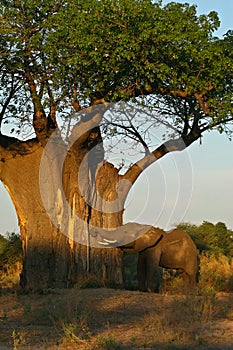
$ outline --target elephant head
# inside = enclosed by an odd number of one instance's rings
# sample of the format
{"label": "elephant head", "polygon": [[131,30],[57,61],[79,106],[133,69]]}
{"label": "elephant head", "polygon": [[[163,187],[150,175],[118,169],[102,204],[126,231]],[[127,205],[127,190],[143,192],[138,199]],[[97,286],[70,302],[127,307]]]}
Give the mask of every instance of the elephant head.
{"label": "elephant head", "polygon": [[164,231],[149,225],[145,225],[136,223],[128,223],[118,228],[113,231],[107,232],[98,232],[98,238],[100,238],[97,243],[101,246],[112,247],[118,247],[126,252],[133,253],[141,252],[142,251],[157,244],[163,236]]}

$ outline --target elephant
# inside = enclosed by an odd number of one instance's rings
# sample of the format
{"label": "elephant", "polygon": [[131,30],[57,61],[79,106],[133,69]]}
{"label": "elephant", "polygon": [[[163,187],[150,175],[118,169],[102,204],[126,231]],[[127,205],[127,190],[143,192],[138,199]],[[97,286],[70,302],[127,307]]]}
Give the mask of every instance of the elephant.
{"label": "elephant", "polygon": [[196,287],[198,266],[197,259],[197,249],[195,244],[189,235],[181,229],[175,229],[170,232],[164,232],[162,239],[158,241],[158,243],[151,247],[139,251],[138,258],[138,264],[137,268],[139,289],[141,291],[158,292],[161,278],[160,276],[159,267],[162,267],[168,269],[174,269],[180,272],[186,288],[192,288]]}
{"label": "elephant", "polygon": [[[117,237],[116,241],[111,241],[105,238],[103,244],[113,246],[117,246],[125,252],[132,253],[138,253],[137,273],[138,279],[138,287],[140,291],[158,292],[159,289],[160,277],[159,267],[178,270],[180,272],[186,286],[193,287],[196,285],[196,279],[198,267],[197,260],[197,249],[195,244],[189,235],[181,229],[175,229],[169,232],[163,231],[164,230],[152,226],[133,223],[128,223],[130,224],[123,225],[117,236],[107,236],[111,239]],[[127,239],[132,241],[128,243],[122,238],[124,233],[130,233]],[[135,236],[135,232],[132,233],[131,229],[136,229],[138,238],[131,240]]]}

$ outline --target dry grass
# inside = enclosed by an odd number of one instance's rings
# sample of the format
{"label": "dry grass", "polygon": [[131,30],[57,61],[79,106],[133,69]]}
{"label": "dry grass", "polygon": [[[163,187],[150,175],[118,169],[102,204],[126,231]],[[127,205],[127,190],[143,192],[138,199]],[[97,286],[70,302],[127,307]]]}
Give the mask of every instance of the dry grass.
{"label": "dry grass", "polygon": [[217,259],[214,255],[204,254],[200,254],[200,273],[199,288],[202,289],[211,288],[217,291],[222,291],[226,292],[233,291],[233,259],[230,259],[223,255],[220,255]]}
{"label": "dry grass", "polygon": [[9,287],[7,288],[17,287],[19,284],[19,275],[22,269],[22,263],[19,261],[17,261],[14,265],[10,265],[4,266],[4,270],[0,270],[0,290],[3,286],[5,288]]}
{"label": "dry grass", "polygon": [[[3,286],[0,298],[0,350],[27,350],[31,349],[42,350],[67,350],[72,349],[87,350],[142,349],[146,348],[153,349],[217,349],[217,345],[222,349],[233,349],[233,293],[216,293],[220,290],[229,291],[232,285],[232,264],[225,256],[217,259],[212,256],[201,255],[200,280],[197,290],[184,292],[181,279],[173,277],[166,279],[159,294],[153,294],[102,288],[80,289],[82,287],[96,287],[96,282],[89,276],[87,281],[83,280],[74,290],[54,290],[44,295],[34,294],[24,295],[14,288],[9,288],[10,276],[5,279],[7,283]],[[17,281],[12,274],[13,285]]]}
{"label": "dry grass", "polygon": [[[66,290],[59,290],[47,295],[32,294],[28,295],[19,295],[4,292],[0,298],[0,307],[2,311],[0,322],[0,349],[42,349],[67,350],[71,349],[88,350],[151,348],[152,349],[199,349],[199,347],[214,344],[233,346],[233,315],[232,311],[233,301],[231,294],[218,296],[214,295],[167,295],[143,293],[135,291],[127,291],[99,288],[100,289]],[[224,323],[224,334],[222,325]]]}

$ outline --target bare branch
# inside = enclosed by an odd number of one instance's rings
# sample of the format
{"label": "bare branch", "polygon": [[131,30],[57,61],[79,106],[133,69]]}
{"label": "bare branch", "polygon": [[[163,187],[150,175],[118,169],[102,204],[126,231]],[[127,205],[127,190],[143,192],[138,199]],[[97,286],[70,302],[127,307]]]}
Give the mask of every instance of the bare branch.
{"label": "bare branch", "polygon": [[40,142],[44,143],[47,136],[47,119],[42,105],[40,96],[37,92],[37,86],[32,75],[30,71],[29,66],[28,58],[26,58],[25,61],[25,77],[29,87],[34,108],[33,122],[33,126],[36,134]]}
{"label": "bare branch", "polygon": [[[201,132],[203,133],[204,131],[209,130],[212,128],[218,127],[218,126],[222,125],[223,122],[220,118],[220,120],[213,122],[210,126],[210,123],[206,124],[208,123],[203,123],[200,127],[202,126]],[[233,117],[229,117],[229,118],[224,119],[224,126],[228,124],[227,123],[233,122]]]}
{"label": "bare branch", "polygon": [[199,138],[200,138],[201,134],[200,130],[194,127],[188,135],[174,139],[168,140],[153,151],[142,158],[131,166],[122,177],[124,180],[128,180],[132,185],[136,181],[139,176],[145,169],[168,153],[170,152],[181,151],[185,149],[188,146]]}
{"label": "bare branch", "polygon": [[20,90],[21,86],[22,86],[19,81],[17,81],[15,82],[14,78],[14,74],[11,74],[11,78],[10,87],[9,95],[8,96],[2,105],[2,108],[0,112],[0,135],[1,133],[1,128],[3,119],[7,109],[12,99],[17,91]]}
{"label": "bare branch", "polygon": [[119,128],[124,130],[124,132],[117,132],[118,135],[124,135],[128,137],[128,138],[138,142],[143,146],[146,155],[147,154],[149,153],[149,149],[147,143],[146,143],[141,135],[129,119],[129,126],[127,126],[113,122],[110,123],[111,126]]}
{"label": "bare branch", "polygon": [[73,100],[72,104],[76,112],[79,112],[81,109],[81,107],[79,103],[78,104],[77,94],[78,94],[77,90],[77,86],[75,86],[74,89]]}
{"label": "bare branch", "polygon": [[205,114],[208,115],[210,113],[210,109],[208,103],[209,102],[205,102],[202,94],[195,93],[194,95],[197,100],[198,101],[200,106]]}
{"label": "bare branch", "polygon": [[58,127],[58,125],[56,119],[56,113],[57,105],[53,95],[52,90],[51,90],[48,82],[46,81],[47,88],[50,101],[50,112],[48,117],[48,121],[49,127],[50,129],[54,129]]}

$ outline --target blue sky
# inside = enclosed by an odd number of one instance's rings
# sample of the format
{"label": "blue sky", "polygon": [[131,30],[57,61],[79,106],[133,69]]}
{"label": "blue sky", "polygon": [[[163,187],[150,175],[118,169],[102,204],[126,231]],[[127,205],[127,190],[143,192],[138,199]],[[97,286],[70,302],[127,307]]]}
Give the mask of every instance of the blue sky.
{"label": "blue sky", "polygon": [[[233,229],[233,143],[228,140],[226,136],[213,132],[203,136],[202,145],[196,143],[192,145],[186,150],[180,153],[170,155],[165,157],[148,169],[141,177],[134,186],[126,204],[125,221],[134,221],[152,224],[167,229],[182,221],[198,224],[205,220],[215,223],[219,221],[225,222],[229,228]],[[221,22],[221,26],[216,35],[221,36],[228,30],[233,28],[233,22],[232,18],[233,8],[233,1],[229,0],[207,0],[185,1],[180,0],[176,2],[195,4],[198,6],[198,14],[207,13],[213,10],[218,11]],[[0,183],[0,233],[4,233],[7,231],[19,231],[17,224],[17,219],[9,196]],[[170,1],[164,1],[165,4]]]}

